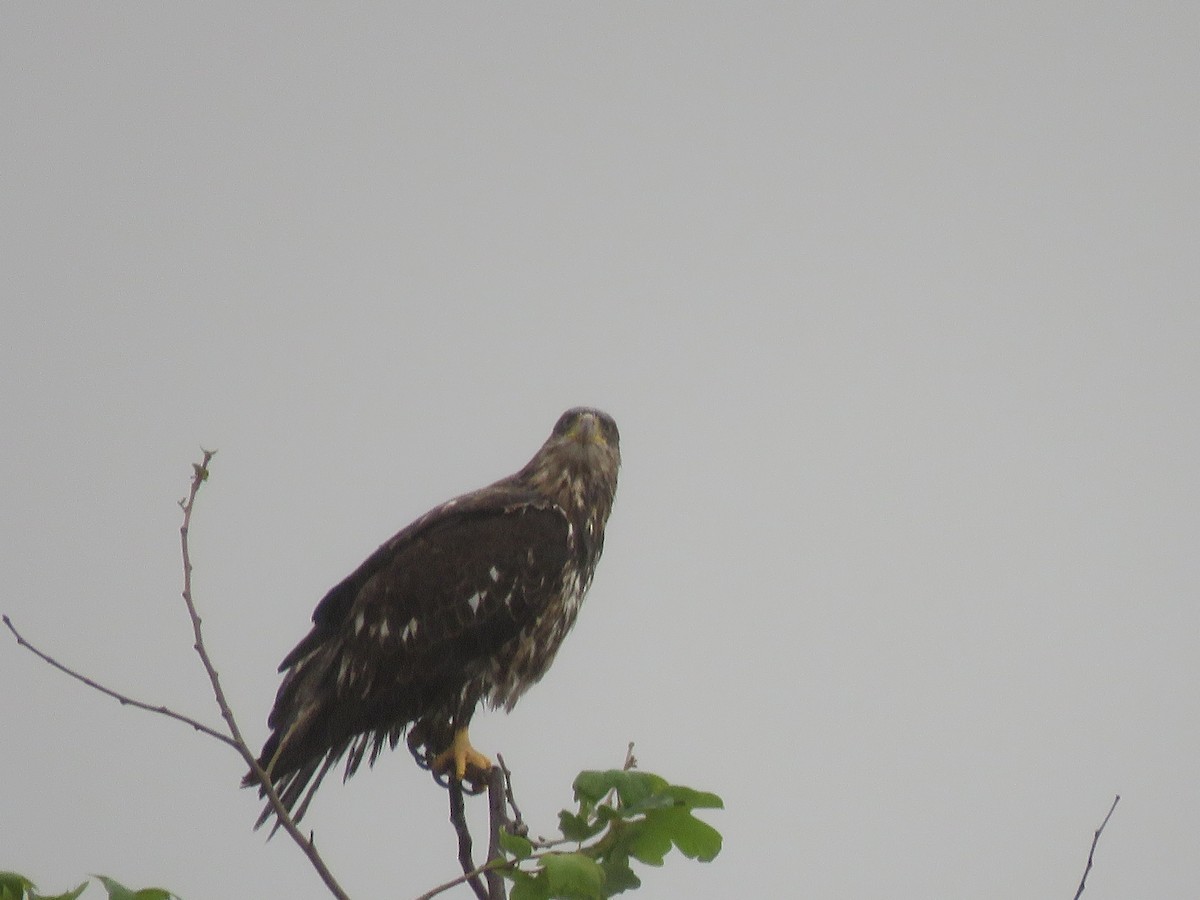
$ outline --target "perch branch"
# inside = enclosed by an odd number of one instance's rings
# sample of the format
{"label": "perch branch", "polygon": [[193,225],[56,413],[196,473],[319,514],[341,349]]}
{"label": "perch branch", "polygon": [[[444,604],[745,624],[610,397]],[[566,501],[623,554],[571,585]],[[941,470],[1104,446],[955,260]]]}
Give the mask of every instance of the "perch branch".
{"label": "perch branch", "polygon": [[[501,830],[509,826],[506,804],[507,769],[503,769],[499,766],[493,766],[489,772],[488,785],[489,817],[489,839],[487,861],[504,858],[499,842]],[[490,867],[484,871],[490,900],[505,900],[505,886],[503,876],[497,869]]]}
{"label": "perch branch", "polygon": [[1087,877],[1093,865],[1094,853],[1100,837],[1104,829],[1112,815],[1120,799],[1119,793],[1115,798],[1110,809],[1099,827],[1095,830],[1085,869],[1073,900],[1079,900],[1084,891]]}
{"label": "perch branch", "polygon": [[[495,765],[489,774],[487,785],[490,818],[489,829],[489,859],[476,867],[472,857],[472,838],[466,821],[462,786],[454,778],[450,779],[447,785],[450,801],[450,820],[455,829],[459,845],[459,859],[463,874],[433,888],[414,900],[428,900],[461,884],[469,884],[479,900],[506,900],[505,886],[499,870],[505,863],[499,848],[499,831],[509,822],[505,807],[506,800],[504,771]],[[480,876],[487,878],[487,887],[481,881]]]}
{"label": "perch branch", "polygon": [[488,892],[479,876],[479,871],[475,865],[472,852],[473,845],[469,827],[466,821],[463,789],[460,780],[450,776],[447,786],[449,798],[450,820],[454,827],[458,842],[458,858],[464,874],[461,880],[470,885],[478,900],[489,900]]}

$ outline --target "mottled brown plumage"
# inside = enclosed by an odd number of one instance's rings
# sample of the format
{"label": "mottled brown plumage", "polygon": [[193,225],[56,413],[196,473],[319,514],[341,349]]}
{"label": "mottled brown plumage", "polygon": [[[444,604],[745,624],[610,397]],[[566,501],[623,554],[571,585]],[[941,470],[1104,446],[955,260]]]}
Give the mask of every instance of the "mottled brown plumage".
{"label": "mottled brown plumage", "polygon": [[[320,601],[313,615],[313,628],[279,666],[285,675],[268,722],[272,731],[259,756],[287,807],[299,820],[325,774],[345,756],[345,778],[355,773],[365,755],[372,764],[385,746],[394,747],[406,732],[409,748],[422,766],[440,769],[457,732],[464,732],[479,701],[510,710],[522,694],[544,675],[577,614],[603,548],[605,525],[613,502],[620,459],[618,430],[612,418],[596,410],[577,408],[564,413],[537,454],[516,474],[435,508],[392,537]],[[268,806],[258,824],[271,815]]]}

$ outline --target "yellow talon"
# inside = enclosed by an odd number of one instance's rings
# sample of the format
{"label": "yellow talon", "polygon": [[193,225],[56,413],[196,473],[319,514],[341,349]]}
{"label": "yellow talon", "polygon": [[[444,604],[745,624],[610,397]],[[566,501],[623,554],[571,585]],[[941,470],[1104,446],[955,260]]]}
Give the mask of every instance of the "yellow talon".
{"label": "yellow talon", "polygon": [[[455,779],[459,782],[463,781],[469,771],[475,774],[485,774],[491,770],[493,764],[489,759],[474,748],[469,741],[468,730],[465,726],[455,732],[450,747],[436,756],[431,765],[433,772],[440,774],[448,774],[452,766]],[[472,781],[476,780],[473,776]]]}

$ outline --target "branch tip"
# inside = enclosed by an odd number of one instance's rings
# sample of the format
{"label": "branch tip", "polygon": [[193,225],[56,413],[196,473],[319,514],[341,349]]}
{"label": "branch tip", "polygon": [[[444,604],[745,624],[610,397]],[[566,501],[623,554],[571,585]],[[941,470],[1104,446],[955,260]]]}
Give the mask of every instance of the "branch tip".
{"label": "branch tip", "polygon": [[1079,900],[1085,890],[1086,880],[1093,866],[1095,850],[1101,835],[1108,823],[1121,797],[1117,794],[1108,812],[1099,827],[1095,830],[1085,869],[1073,900]]}

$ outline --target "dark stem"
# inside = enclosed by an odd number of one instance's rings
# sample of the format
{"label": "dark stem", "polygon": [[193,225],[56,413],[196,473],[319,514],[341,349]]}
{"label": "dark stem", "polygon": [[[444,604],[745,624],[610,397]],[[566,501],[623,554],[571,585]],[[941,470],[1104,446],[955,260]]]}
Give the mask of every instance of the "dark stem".
{"label": "dark stem", "polygon": [[463,791],[461,783],[457,778],[449,777],[447,787],[449,796],[450,818],[458,839],[458,858],[464,875],[463,879],[470,885],[478,900],[489,900],[488,893],[480,877],[472,857],[472,839],[465,816],[465,808]]}
{"label": "dark stem", "polygon": [[[488,861],[502,859],[503,855],[500,845],[500,831],[509,825],[507,813],[505,788],[507,775],[507,770],[497,765],[490,770],[488,779],[489,831]],[[489,900],[507,900],[503,875],[496,868],[488,868],[485,873],[488,887]]]}
{"label": "dark stem", "polygon": [[528,836],[528,827],[525,823],[520,809],[516,802],[512,787],[512,775],[502,755],[497,753],[498,768],[502,771],[504,779],[504,798],[512,812],[513,818],[508,820],[504,823],[511,833],[524,837]]}
{"label": "dark stem", "polygon": [[1085,869],[1075,896],[1073,900],[1079,900],[1084,891],[1087,877],[1093,865],[1093,861],[1094,853],[1100,837],[1104,829],[1112,815],[1120,799],[1120,795],[1116,795],[1111,807],[1098,829],[1094,833],[1092,844],[1089,852]]}

